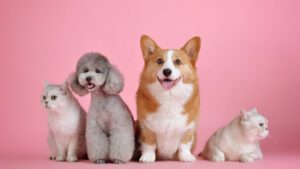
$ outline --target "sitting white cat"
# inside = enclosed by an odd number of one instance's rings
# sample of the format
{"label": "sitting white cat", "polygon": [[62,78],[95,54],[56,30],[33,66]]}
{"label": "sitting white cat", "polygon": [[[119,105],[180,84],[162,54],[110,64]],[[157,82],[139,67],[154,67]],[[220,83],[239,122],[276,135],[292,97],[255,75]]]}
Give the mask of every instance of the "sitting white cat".
{"label": "sitting white cat", "polygon": [[75,98],[69,89],[66,81],[63,85],[58,85],[50,84],[46,83],[41,100],[42,105],[45,107],[48,113],[48,127],[49,125],[48,141],[49,147],[51,151],[50,160],[74,162],[78,160],[78,158],[82,158],[86,157],[85,132],[86,117],[86,113]]}
{"label": "sitting white cat", "polygon": [[256,108],[249,111],[241,110],[241,115],[232,120],[228,125],[222,128],[215,132],[213,136],[207,142],[203,151],[198,155],[209,160],[217,162],[222,162],[226,160],[230,161],[253,162],[251,161],[262,159],[263,155],[261,151],[259,141],[264,138],[268,136],[268,120],[263,116],[257,112]]}

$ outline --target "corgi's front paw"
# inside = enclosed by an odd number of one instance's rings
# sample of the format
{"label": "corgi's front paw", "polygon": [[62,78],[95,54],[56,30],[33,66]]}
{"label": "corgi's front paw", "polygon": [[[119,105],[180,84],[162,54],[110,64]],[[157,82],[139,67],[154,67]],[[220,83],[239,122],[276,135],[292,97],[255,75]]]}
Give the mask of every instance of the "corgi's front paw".
{"label": "corgi's front paw", "polygon": [[182,151],[180,152],[179,152],[178,156],[180,161],[185,162],[192,162],[196,160],[195,156],[189,151]]}
{"label": "corgi's front paw", "polygon": [[150,163],[155,161],[156,155],[155,157],[155,152],[146,152],[144,153],[143,153],[139,160],[141,163]]}

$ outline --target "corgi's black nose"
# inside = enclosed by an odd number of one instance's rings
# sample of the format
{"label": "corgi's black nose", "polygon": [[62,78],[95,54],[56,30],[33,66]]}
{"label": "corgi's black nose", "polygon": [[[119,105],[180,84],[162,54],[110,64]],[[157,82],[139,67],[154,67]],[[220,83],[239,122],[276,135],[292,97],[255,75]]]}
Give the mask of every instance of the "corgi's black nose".
{"label": "corgi's black nose", "polygon": [[163,70],[163,74],[167,77],[169,77],[171,75],[172,71],[171,69],[167,68]]}
{"label": "corgi's black nose", "polygon": [[89,82],[93,79],[89,76],[87,78],[86,76],[86,81]]}

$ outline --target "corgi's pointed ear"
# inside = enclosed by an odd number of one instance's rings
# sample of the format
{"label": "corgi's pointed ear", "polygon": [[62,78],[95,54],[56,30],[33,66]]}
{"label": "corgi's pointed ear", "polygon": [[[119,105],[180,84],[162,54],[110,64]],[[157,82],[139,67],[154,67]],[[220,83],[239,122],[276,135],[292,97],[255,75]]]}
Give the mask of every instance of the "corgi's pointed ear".
{"label": "corgi's pointed ear", "polygon": [[155,42],[155,41],[148,36],[146,35],[142,35],[140,41],[141,48],[143,56],[145,61],[147,61],[150,55],[154,53],[155,50],[159,49],[159,47]]}
{"label": "corgi's pointed ear", "polygon": [[186,42],[186,43],[181,49],[189,56],[193,63],[195,63],[197,61],[199,52],[200,50],[201,41],[200,37],[193,37],[193,38]]}

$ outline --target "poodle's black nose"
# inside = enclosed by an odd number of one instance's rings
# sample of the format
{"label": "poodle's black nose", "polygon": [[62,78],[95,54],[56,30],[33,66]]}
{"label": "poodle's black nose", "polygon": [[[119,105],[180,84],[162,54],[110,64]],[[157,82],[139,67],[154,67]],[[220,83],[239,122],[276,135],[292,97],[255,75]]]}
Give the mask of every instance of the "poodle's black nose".
{"label": "poodle's black nose", "polygon": [[89,82],[92,80],[92,77],[88,76],[87,78],[86,76],[86,81]]}
{"label": "poodle's black nose", "polygon": [[163,70],[163,74],[167,77],[169,77],[171,75],[172,71],[171,69],[167,68]]}

